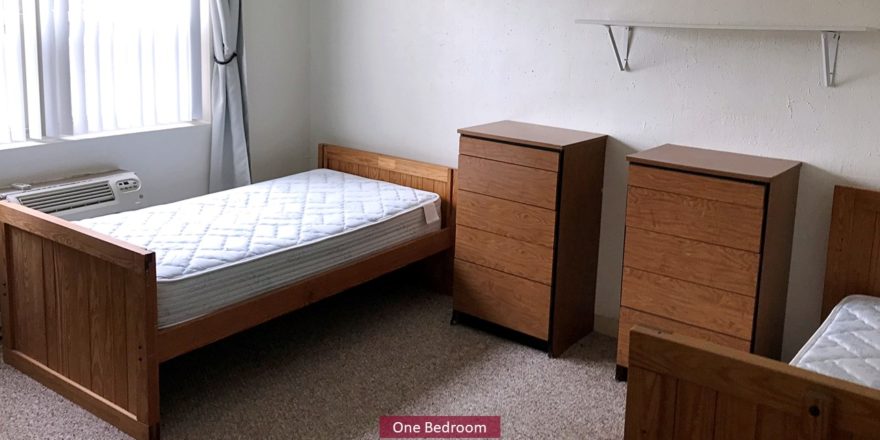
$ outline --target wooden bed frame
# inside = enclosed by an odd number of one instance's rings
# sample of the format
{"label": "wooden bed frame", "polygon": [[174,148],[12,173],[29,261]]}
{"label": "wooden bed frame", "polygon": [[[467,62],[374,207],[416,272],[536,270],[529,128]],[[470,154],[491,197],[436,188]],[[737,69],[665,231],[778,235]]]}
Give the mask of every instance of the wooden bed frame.
{"label": "wooden bed frame", "polygon": [[0,306],[4,331],[3,352],[5,362],[137,439],[159,438],[159,364],[168,360],[280,316],[417,261],[436,255],[445,268],[450,268],[454,215],[452,202],[454,175],[450,168],[331,145],[319,145],[319,160],[322,167],[435,192],[442,196],[442,230],[364,258],[182,324],[159,330],[157,324],[156,254],[22,206],[0,202]]}
{"label": "wooden bed frame", "polygon": [[[637,327],[631,333],[630,360],[625,439],[875,439],[880,438],[880,391],[695,339]],[[838,186],[835,192],[829,243],[822,317],[823,321],[839,301],[850,294],[880,296],[880,193]]]}

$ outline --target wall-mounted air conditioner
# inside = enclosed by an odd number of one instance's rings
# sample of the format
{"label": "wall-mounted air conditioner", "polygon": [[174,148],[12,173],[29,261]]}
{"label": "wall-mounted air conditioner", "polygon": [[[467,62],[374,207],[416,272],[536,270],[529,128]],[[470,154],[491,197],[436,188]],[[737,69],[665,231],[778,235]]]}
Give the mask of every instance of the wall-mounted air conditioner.
{"label": "wall-mounted air conditioner", "polygon": [[141,182],[137,175],[130,171],[116,170],[108,172],[78,176],[56,181],[25,184],[15,184],[7,188],[0,188],[0,199],[15,203],[69,220],[77,220],[131,210],[139,208],[143,202],[143,195],[141,191]]}

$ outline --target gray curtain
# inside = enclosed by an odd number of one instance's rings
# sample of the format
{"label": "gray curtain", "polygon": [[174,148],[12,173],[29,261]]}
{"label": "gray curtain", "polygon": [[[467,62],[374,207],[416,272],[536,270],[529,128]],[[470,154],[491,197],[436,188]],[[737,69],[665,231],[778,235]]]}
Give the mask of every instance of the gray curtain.
{"label": "gray curtain", "polygon": [[214,63],[212,81],[212,125],[211,158],[209,182],[209,191],[214,192],[250,184],[251,178],[246,130],[246,115],[244,85],[240,74],[242,43],[241,32],[241,0],[211,0],[211,16]]}

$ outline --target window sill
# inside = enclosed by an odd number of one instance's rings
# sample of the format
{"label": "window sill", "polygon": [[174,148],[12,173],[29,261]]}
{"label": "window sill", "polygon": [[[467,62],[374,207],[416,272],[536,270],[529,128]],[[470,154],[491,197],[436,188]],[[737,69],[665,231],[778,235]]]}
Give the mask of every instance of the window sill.
{"label": "window sill", "polygon": [[12,143],[0,144],[0,151],[7,150],[11,150],[20,149],[43,145],[45,144],[45,142],[39,141],[27,141],[23,142],[16,142]]}
{"label": "window sill", "polygon": [[130,129],[107,131],[69,136],[65,136],[58,138],[47,138],[35,141],[20,142],[5,144],[0,144],[0,151],[22,149],[34,147],[61,144],[67,142],[97,139],[110,138],[118,136],[175,130],[183,128],[195,127],[210,126],[210,122],[204,121],[193,121],[180,123]]}

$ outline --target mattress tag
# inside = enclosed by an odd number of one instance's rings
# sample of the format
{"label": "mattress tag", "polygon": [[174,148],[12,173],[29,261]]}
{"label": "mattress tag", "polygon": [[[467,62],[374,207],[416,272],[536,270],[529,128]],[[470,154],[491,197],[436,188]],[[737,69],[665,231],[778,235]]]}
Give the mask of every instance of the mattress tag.
{"label": "mattress tag", "polygon": [[440,218],[437,207],[434,203],[430,203],[423,206],[425,217],[426,223],[429,225],[434,223],[440,221]]}

